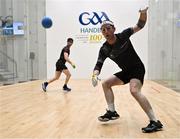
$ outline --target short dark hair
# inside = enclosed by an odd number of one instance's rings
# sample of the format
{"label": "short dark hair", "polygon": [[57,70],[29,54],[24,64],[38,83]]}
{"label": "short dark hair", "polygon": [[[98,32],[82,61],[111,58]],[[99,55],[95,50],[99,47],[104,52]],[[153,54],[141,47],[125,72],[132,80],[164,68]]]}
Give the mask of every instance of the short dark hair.
{"label": "short dark hair", "polygon": [[69,38],[68,37],[67,42],[73,42],[73,39],[71,38]]}

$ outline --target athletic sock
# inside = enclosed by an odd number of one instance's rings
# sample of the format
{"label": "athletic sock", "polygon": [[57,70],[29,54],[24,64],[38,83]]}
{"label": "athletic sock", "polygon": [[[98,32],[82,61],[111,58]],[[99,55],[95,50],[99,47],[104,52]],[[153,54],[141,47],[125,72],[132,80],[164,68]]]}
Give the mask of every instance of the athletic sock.
{"label": "athletic sock", "polygon": [[115,110],[115,108],[114,103],[110,103],[112,104],[108,104],[108,109],[112,112],[116,111]]}
{"label": "athletic sock", "polygon": [[150,109],[148,113],[147,111],[147,114],[150,120],[153,121],[157,122],[157,119],[155,118],[153,110],[151,108],[151,111]]}

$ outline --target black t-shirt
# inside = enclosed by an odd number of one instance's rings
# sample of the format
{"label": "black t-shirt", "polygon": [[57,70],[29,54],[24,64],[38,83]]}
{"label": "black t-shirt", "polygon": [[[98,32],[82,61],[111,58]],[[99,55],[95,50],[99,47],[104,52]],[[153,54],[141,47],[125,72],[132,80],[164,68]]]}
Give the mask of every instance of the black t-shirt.
{"label": "black t-shirt", "polygon": [[70,54],[70,50],[68,46],[65,46],[62,50],[60,55],[60,59],[59,57],[58,61],[63,63],[64,65],[66,62],[66,61],[64,57],[64,52],[68,53],[69,56]]}
{"label": "black t-shirt", "polygon": [[108,57],[112,60],[123,70],[128,70],[134,66],[140,65],[144,65],[143,64],[139,57],[135,51],[129,38],[133,33],[133,29],[132,28],[128,28],[121,32],[122,33],[115,34],[117,38],[116,41],[113,45],[111,45],[106,41],[100,49],[98,59],[96,64],[94,70],[97,70],[101,71],[102,66],[106,58]]}

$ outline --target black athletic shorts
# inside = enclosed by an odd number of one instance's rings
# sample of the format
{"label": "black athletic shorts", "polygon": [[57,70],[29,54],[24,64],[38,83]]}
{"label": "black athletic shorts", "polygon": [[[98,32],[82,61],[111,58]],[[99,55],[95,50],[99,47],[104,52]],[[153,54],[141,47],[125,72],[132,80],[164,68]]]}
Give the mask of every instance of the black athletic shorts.
{"label": "black athletic shorts", "polygon": [[139,65],[141,66],[137,65],[139,66],[135,66],[128,70],[123,70],[120,72],[115,73],[114,75],[118,78],[124,82],[124,84],[125,84],[129,83],[131,79],[139,79],[143,85],[144,80],[145,70],[144,65]]}
{"label": "black athletic shorts", "polygon": [[60,62],[62,61],[57,61],[56,64],[56,71],[61,71],[67,69],[68,69],[65,64],[66,63]]}

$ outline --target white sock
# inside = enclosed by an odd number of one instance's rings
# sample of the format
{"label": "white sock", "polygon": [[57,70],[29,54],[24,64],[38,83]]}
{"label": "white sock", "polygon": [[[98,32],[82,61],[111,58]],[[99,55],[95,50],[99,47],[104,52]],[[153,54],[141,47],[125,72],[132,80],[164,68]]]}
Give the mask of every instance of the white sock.
{"label": "white sock", "polygon": [[157,119],[155,118],[153,110],[152,109],[150,110],[149,111],[147,114],[150,120],[158,122],[157,121]]}
{"label": "white sock", "polygon": [[110,103],[112,104],[108,104],[108,109],[112,112],[116,111],[115,110],[115,108],[114,103]]}

